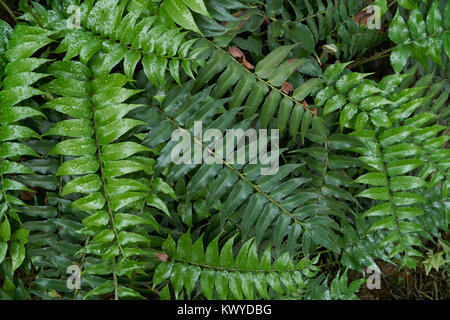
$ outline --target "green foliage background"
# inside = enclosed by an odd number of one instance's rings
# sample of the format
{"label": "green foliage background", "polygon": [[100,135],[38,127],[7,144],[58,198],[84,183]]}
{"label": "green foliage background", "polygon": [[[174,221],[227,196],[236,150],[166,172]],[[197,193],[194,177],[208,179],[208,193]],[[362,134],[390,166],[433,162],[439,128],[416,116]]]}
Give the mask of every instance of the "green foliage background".
{"label": "green foliage background", "polygon": [[[360,1],[352,0],[266,0],[74,0],[29,2],[20,0],[13,9],[20,13],[13,27],[0,19],[0,181],[0,299],[356,299],[364,279],[349,281],[349,271],[364,273],[365,268],[383,261],[400,269],[439,268],[448,263],[449,185],[450,152],[447,147],[449,106],[450,4],[445,0]],[[176,128],[192,132],[194,120],[221,131],[232,128],[280,129],[280,170],[274,175],[261,177],[259,164],[173,164],[169,157],[176,143],[169,139]],[[81,289],[69,289],[67,268],[74,264],[81,268]],[[364,10],[373,3],[380,8],[380,29],[369,28],[372,21]],[[74,4],[81,14],[79,28],[67,28],[67,21],[73,21]],[[6,17],[7,4],[0,1]]]}

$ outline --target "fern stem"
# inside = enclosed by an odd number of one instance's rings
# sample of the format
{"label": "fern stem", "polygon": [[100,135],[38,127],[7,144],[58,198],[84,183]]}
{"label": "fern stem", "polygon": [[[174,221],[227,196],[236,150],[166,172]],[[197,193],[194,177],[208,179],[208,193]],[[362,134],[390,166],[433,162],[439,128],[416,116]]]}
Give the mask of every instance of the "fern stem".
{"label": "fern stem", "polygon": [[[106,188],[106,181],[104,177],[104,170],[102,160],[101,161],[102,155],[101,148],[98,142],[99,139],[97,134],[98,130],[97,123],[94,118],[93,121],[95,133],[95,141],[97,148],[97,157],[99,162],[100,170],[100,177],[102,181],[103,191],[107,206],[110,219],[110,224],[118,243],[118,247],[121,253],[124,257],[126,259],[123,252],[123,248],[122,247],[118,241],[118,233],[114,223],[114,216],[112,212],[108,195]],[[93,114],[95,114],[95,106],[93,106]]]}
{"label": "fern stem", "polygon": [[[259,193],[263,195],[266,198],[273,204],[279,208],[283,213],[289,215],[292,220],[296,223],[300,224],[306,231],[312,231],[307,228],[305,224],[299,220],[279,203],[271,198],[272,197],[263,191],[256,185],[249,180],[240,171],[235,169],[232,165],[227,162],[222,158],[217,156],[217,155],[214,151],[208,150],[210,154],[221,161],[226,166],[231,170],[233,170],[241,179],[247,183]],[[164,117],[171,122],[175,126],[180,130],[187,131],[186,129],[181,127],[172,119],[167,116]],[[205,148],[202,142],[195,137],[194,136],[194,141],[200,145]]]}
{"label": "fern stem", "polygon": [[[249,270],[244,270],[237,268],[230,268],[219,266],[214,266],[190,261],[182,259],[175,258],[171,258],[171,260],[180,263],[184,263],[199,267],[205,269],[210,269],[218,271],[236,272],[240,272],[245,273],[243,272],[262,273],[269,273],[273,271],[271,269],[270,271],[264,270],[255,269]],[[286,271],[290,272],[294,272],[298,269],[293,268],[295,269],[287,269]]]}
{"label": "fern stem", "polygon": [[376,54],[372,56],[354,63],[355,64],[352,64],[347,68],[351,69],[364,64],[368,62],[372,61],[386,57],[389,52],[390,52],[397,47],[391,47]]}
{"label": "fern stem", "polygon": [[[397,45],[382,51],[368,58],[362,60],[349,66],[348,68],[351,69],[355,67],[371,61],[379,59],[385,57],[384,55],[388,54],[390,52],[396,48],[397,48]],[[437,36],[441,36],[441,33],[435,34],[437,33],[433,33],[420,38],[420,40],[425,40],[431,37]],[[417,41],[419,39],[412,39],[403,44],[404,45],[409,45]]]}
{"label": "fern stem", "polygon": [[[97,159],[99,163],[100,169],[100,178],[102,182],[103,189],[103,193],[106,201],[107,209],[109,216],[111,229],[113,230],[118,247],[121,254],[126,261],[127,259],[124,254],[123,249],[119,241],[119,238],[117,230],[115,226],[114,220],[114,216],[112,211],[109,198],[106,187],[106,181],[104,177],[104,169],[102,159],[102,153],[100,143],[99,145],[98,128],[97,122],[95,119],[95,112],[96,108],[91,98],[90,101],[92,108],[92,119],[94,128],[95,136],[95,142],[97,149]],[[118,283],[116,274],[115,270],[116,258],[112,256],[112,269],[114,288],[114,294],[115,300],[118,300]]]}
{"label": "fern stem", "polygon": [[3,0],[0,0],[0,3],[5,9],[8,13],[13,19],[17,24],[17,19],[14,13],[9,7]]}
{"label": "fern stem", "polygon": [[379,140],[378,135],[376,135],[376,141],[379,146],[380,146],[379,150],[380,156],[383,162],[383,172],[386,177],[387,181],[387,188],[389,195],[389,201],[392,205],[392,211],[393,219],[395,224],[395,228],[399,235],[399,240],[404,252],[405,252],[406,255],[406,248],[404,245],[401,232],[400,232],[398,220],[397,221],[396,209],[395,205],[393,201],[393,198],[391,190],[391,181],[390,177],[387,173],[386,168],[386,164],[383,153],[380,141]]}

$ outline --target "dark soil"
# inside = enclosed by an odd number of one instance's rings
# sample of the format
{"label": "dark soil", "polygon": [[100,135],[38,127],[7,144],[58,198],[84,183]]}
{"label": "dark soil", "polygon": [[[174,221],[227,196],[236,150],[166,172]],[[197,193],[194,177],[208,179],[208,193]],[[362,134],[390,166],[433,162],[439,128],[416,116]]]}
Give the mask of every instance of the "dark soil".
{"label": "dark soil", "polygon": [[[377,264],[380,268],[382,272],[381,279],[381,289],[369,289],[365,284],[361,286],[360,291],[357,295],[364,300],[450,300],[450,279],[446,276],[444,272],[431,271],[427,276],[423,267],[418,267],[416,271],[405,271],[399,270],[397,266],[381,261],[377,261]],[[353,272],[350,276],[351,279],[358,279],[362,278],[361,272]]]}

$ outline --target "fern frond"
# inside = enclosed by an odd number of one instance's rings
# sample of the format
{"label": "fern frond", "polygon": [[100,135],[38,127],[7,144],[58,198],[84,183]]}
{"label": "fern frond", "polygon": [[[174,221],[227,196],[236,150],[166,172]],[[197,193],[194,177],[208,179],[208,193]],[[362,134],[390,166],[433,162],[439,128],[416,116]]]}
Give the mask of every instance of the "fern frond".
{"label": "fern frond", "polygon": [[[164,23],[158,16],[144,15],[142,7],[139,11],[126,11],[127,1],[117,1],[104,0],[96,2],[86,1],[81,3],[80,8],[82,15],[80,28],[67,28],[67,19],[59,11],[42,9],[39,13],[44,17],[43,21],[48,21],[45,27],[58,32],[56,37],[60,43],[53,53],[65,53],[64,61],[79,56],[80,61],[85,64],[93,58],[93,74],[108,74],[116,66],[123,61],[124,74],[131,80],[139,63],[141,64],[147,77],[155,87],[164,87],[167,69],[174,79],[180,84],[180,69],[183,68],[187,75],[193,77],[193,71],[204,62],[197,57],[203,50],[202,48],[192,49],[197,39],[185,40],[186,33],[181,29]],[[103,66],[99,61],[103,61]]]}
{"label": "fern frond", "polygon": [[[224,98],[230,90],[230,100],[227,109],[231,110],[244,105],[243,114],[245,120],[259,113],[260,124],[262,128],[277,127],[283,135],[285,128],[289,126],[289,134],[295,139],[300,130],[303,139],[305,130],[310,127],[314,111],[302,103],[307,94],[295,90],[292,96],[282,91],[280,87],[295,70],[315,76],[320,75],[321,71],[316,62],[310,59],[290,59],[286,61],[286,57],[295,45],[281,47],[258,63],[254,73],[248,70],[228,54],[216,47],[206,64],[200,71],[193,88],[193,93],[203,87],[216,76],[220,75],[210,96],[216,99]],[[309,82],[320,83],[320,79],[314,78]],[[276,126],[270,124],[276,115]]]}
{"label": "fern frond", "polygon": [[[169,140],[173,131],[177,129],[188,130],[192,135],[195,121],[202,121],[203,125],[223,131],[228,127],[246,129],[250,127],[252,119],[233,125],[237,120],[238,107],[220,114],[217,112],[228,99],[214,100],[208,96],[210,91],[214,92],[214,88],[207,88],[194,95],[189,95],[190,87],[196,84],[192,83],[184,88],[175,89],[168,93],[161,106],[159,118],[143,143],[152,148],[167,141],[156,163],[155,170],[163,172],[167,171],[167,183],[177,182],[187,175],[191,176],[186,188],[186,203],[195,200],[203,191],[207,205],[220,212],[220,220],[222,225],[228,221],[236,223],[246,237],[254,235],[258,244],[268,237],[276,249],[284,251],[283,243],[287,243],[287,249],[292,255],[299,246],[299,240],[303,239],[306,255],[310,254],[309,250],[311,241],[324,246],[336,252],[340,251],[338,236],[332,229],[339,228],[333,220],[325,217],[314,217],[316,210],[310,202],[325,201],[317,190],[299,190],[300,186],[311,180],[298,175],[303,163],[282,165],[273,176],[259,177],[260,164],[250,164],[247,158],[245,164],[228,163],[226,159],[220,159],[221,162],[213,165],[209,164],[171,164],[171,155],[177,143]],[[313,118],[313,129],[325,130],[323,121],[319,118]],[[201,146],[203,154],[208,146],[201,141],[193,141]],[[302,209],[307,207],[311,209],[309,214]],[[327,205],[336,206],[331,199]],[[178,213],[183,217],[183,212]]]}
{"label": "fern frond", "polygon": [[[416,235],[425,230],[415,219],[425,214],[423,206],[425,202],[424,192],[419,189],[424,188],[431,188],[441,181],[448,170],[445,159],[440,166],[434,161],[428,163],[423,159],[430,159],[426,153],[426,149],[410,143],[411,139],[427,139],[422,135],[426,132],[436,132],[443,129],[439,126],[430,126],[420,129],[423,124],[416,120],[423,114],[412,118],[403,125],[388,129],[379,134],[373,130],[364,130],[353,133],[366,141],[368,147],[367,151],[361,159],[372,167],[371,172],[359,177],[356,182],[369,184],[374,187],[361,192],[359,196],[379,201],[381,203],[365,212],[365,217],[383,217],[372,224],[371,230],[386,229],[393,231],[390,235],[386,237],[382,243],[396,243],[395,248],[389,253],[391,257],[404,251],[403,264],[414,268],[417,261],[414,257],[421,257],[422,253],[412,246],[423,247]],[[431,143],[435,142],[437,148],[449,138],[445,137],[429,138]],[[444,198],[446,197],[448,181],[444,179],[442,189]],[[431,173],[430,168],[437,171],[429,181],[426,180]],[[417,168],[422,168],[419,172],[413,175],[406,175]],[[436,150],[436,155],[445,154],[446,150]],[[398,109],[394,109],[389,115],[393,114]]]}
{"label": "fern frond", "polygon": [[[387,76],[378,83],[372,80],[365,79],[369,74],[346,72],[345,68],[346,64],[333,64],[325,70],[324,75],[327,85],[319,90],[314,97],[314,105],[325,118],[332,121],[336,118],[336,111],[340,110],[339,119],[341,131],[347,128],[357,130],[349,135],[360,139],[365,142],[365,147],[358,147],[348,142],[341,145],[343,149],[356,152],[363,156],[358,159],[364,163],[369,172],[356,178],[355,182],[374,186],[359,193],[357,197],[363,197],[381,202],[364,213],[366,217],[380,216],[385,218],[371,223],[370,232],[382,229],[393,230],[381,244],[385,245],[396,244],[395,248],[390,252],[390,258],[405,251],[404,264],[413,267],[416,262],[413,257],[423,255],[412,246],[423,246],[416,236],[424,230],[415,220],[415,217],[424,215],[423,204],[425,200],[424,195],[438,184],[442,183],[443,200],[447,197],[448,182],[447,178],[448,164],[448,151],[440,148],[448,141],[448,135],[436,136],[448,127],[432,123],[438,119],[435,114],[428,112],[415,113],[420,108],[425,111],[432,100],[445,85],[445,81],[428,96],[423,97],[427,83],[431,79],[421,79],[415,87],[397,89],[404,80],[413,74],[400,74]],[[412,175],[405,175],[418,167],[423,168]]]}
{"label": "fern frond", "polygon": [[305,258],[296,264],[286,252],[274,261],[272,261],[270,246],[259,256],[256,244],[253,238],[245,242],[234,257],[233,246],[235,237],[229,238],[219,251],[219,236],[212,241],[204,251],[203,236],[199,238],[193,243],[189,232],[180,237],[177,244],[170,237],[163,243],[163,249],[167,256],[167,261],[160,263],[156,268],[153,278],[153,286],[157,286],[165,282],[167,283],[160,293],[162,297],[170,297],[169,282],[176,299],[198,295],[198,287],[201,287],[202,294],[208,299],[218,298],[223,299],[232,298],[240,300],[262,298],[267,299],[271,297],[280,295],[285,296],[295,293],[305,292],[309,280],[317,269],[312,262]]}
{"label": "fern frond", "polygon": [[128,112],[142,105],[122,103],[140,91],[124,88],[128,81],[126,76],[118,73],[101,75],[94,75],[91,71],[96,69],[95,63],[105,64],[100,59],[87,65],[74,61],[58,61],[51,64],[46,71],[53,78],[40,87],[41,92],[45,92],[54,98],[41,106],[42,110],[51,109],[71,118],[59,121],[44,134],[45,137],[63,137],[64,139],[52,148],[48,153],[63,156],[64,160],[55,173],[55,176],[73,177],[70,181],[66,181],[61,191],[60,197],[75,193],[83,195],[71,203],[72,208],[89,214],[82,221],[84,227],[78,232],[91,237],[89,244],[79,249],[78,254],[86,254],[101,257],[104,262],[92,263],[86,270],[87,274],[98,275],[111,274],[114,279],[103,282],[86,296],[114,292],[115,298],[126,296],[140,297],[139,293],[118,283],[116,278],[142,266],[142,261],[136,261],[133,257],[141,255],[144,251],[138,246],[146,246],[149,241],[148,235],[139,230],[139,226],[150,225],[157,229],[158,225],[153,216],[144,209],[144,202],[153,205],[159,199],[156,195],[157,189],[150,191],[154,180],[132,178],[130,174],[141,171],[150,177],[153,173],[154,160],[137,154],[150,151],[149,149],[131,140],[113,143],[131,130],[146,123],[142,121],[124,117]]}
{"label": "fern frond", "polygon": [[0,93],[0,139],[1,143],[0,156],[1,161],[0,170],[1,187],[0,220],[0,263],[2,262],[4,286],[4,290],[8,295],[15,292],[14,272],[23,264],[26,255],[25,245],[29,240],[29,229],[22,223],[24,218],[20,215],[28,206],[22,199],[21,193],[33,192],[27,178],[35,174],[37,166],[33,166],[33,161],[39,161],[40,155],[27,144],[40,139],[40,135],[24,121],[28,119],[35,118],[45,118],[44,114],[38,110],[29,102],[34,98],[45,93],[41,91],[32,87],[32,84],[49,75],[35,71],[40,65],[47,63],[46,59],[29,58],[34,53],[52,41],[47,37],[51,34],[41,28],[26,26],[19,26],[10,34],[5,55],[7,62],[5,66]]}
{"label": "fern frond", "polygon": [[392,66],[397,73],[401,71],[411,56],[418,61],[424,66],[428,67],[427,57],[437,64],[442,65],[441,52],[442,54],[442,47],[450,59],[450,49],[449,45],[450,33],[450,25],[448,21],[450,21],[450,5],[447,1],[443,16],[441,13],[439,0],[427,1],[431,4],[428,10],[421,10],[416,6],[409,11],[409,17],[406,23],[399,9],[389,27],[389,38],[397,45],[391,54],[390,58]]}

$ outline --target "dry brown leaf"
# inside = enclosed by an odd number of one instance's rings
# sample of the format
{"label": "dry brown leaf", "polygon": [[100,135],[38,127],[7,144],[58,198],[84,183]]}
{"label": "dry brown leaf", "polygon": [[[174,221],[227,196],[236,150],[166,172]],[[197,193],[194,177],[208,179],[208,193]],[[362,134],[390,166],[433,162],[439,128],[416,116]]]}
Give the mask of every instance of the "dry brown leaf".
{"label": "dry brown leaf", "polygon": [[229,52],[232,56],[236,58],[243,57],[244,55],[244,53],[236,46],[231,46],[233,47],[229,47]]}
{"label": "dry brown leaf", "polygon": [[242,59],[241,64],[242,62],[243,66],[250,70],[254,68],[254,67],[251,63],[246,60],[245,56],[243,56]]}
{"label": "dry brown leaf", "polygon": [[358,24],[366,25],[368,19],[371,15],[372,14],[364,10],[362,10],[353,17],[353,20]]}
{"label": "dry brown leaf", "polygon": [[291,84],[293,83],[288,82],[284,81],[286,82],[283,82],[281,87],[281,91],[287,94],[293,91],[294,89],[293,85]]}

